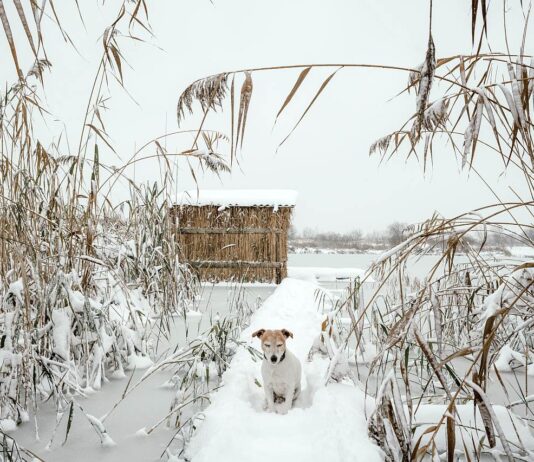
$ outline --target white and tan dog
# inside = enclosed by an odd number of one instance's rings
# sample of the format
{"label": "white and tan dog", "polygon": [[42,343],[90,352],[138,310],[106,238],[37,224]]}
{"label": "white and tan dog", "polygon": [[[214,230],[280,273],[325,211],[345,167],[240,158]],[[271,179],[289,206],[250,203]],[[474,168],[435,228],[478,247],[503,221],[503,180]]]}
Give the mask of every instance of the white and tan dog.
{"label": "white and tan dog", "polygon": [[301,390],[301,365],[299,359],[286,348],[286,341],[289,337],[293,338],[293,334],[289,331],[285,329],[277,330],[272,330],[260,329],[252,334],[252,337],[258,337],[261,341],[261,346],[264,354],[264,358],[261,369],[266,400],[266,407],[268,411],[286,414],[292,406],[299,395]]}

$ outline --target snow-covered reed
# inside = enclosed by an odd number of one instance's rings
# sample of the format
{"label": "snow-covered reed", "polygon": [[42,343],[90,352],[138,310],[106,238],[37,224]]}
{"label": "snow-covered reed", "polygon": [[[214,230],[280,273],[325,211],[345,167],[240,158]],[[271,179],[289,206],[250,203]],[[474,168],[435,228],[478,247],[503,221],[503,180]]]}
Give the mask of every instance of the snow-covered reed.
{"label": "snow-covered reed", "polygon": [[[383,450],[387,460],[421,460],[427,457],[446,457],[451,461],[460,454],[467,460],[479,460],[486,456],[529,461],[534,455],[534,441],[532,437],[532,407],[528,398],[534,360],[533,349],[534,263],[527,260],[495,261],[483,253],[488,231],[508,236],[527,248],[534,248],[534,235],[531,218],[534,210],[533,132],[530,114],[534,108],[532,98],[532,68],[524,63],[523,42],[519,53],[501,58],[478,51],[472,55],[437,59],[434,77],[438,84],[431,88],[437,102],[425,105],[423,121],[419,97],[411,131],[406,129],[410,121],[375,144],[371,150],[387,157],[399,153],[404,145],[425,166],[432,160],[433,148],[442,138],[448,139],[451,153],[457,155],[462,168],[476,170],[475,153],[484,149],[485,156],[494,153],[503,159],[503,171],[518,169],[524,179],[526,195],[515,194],[518,200],[507,202],[496,196],[489,183],[485,182],[497,202],[450,219],[435,216],[420,225],[407,228],[408,239],[378,259],[371,271],[381,284],[364,310],[374,313],[369,330],[375,333],[378,353],[368,367],[367,389],[376,396],[376,407],[369,421],[369,434]],[[405,271],[408,256],[439,250],[439,260],[423,281],[410,280]],[[479,41],[485,42],[486,6],[482,1],[483,19]],[[468,263],[457,263],[457,253],[467,255]],[[422,74],[409,82],[409,87],[422,83]],[[478,17],[474,8],[473,31]],[[503,81],[496,76],[506,75]]]}
{"label": "snow-covered reed", "polygon": [[[186,316],[197,289],[197,282],[187,267],[181,264],[170,210],[173,185],[169,155],[157,139],[151,140],[120,168],[107,166],[101,159],[102,152],[113,153],[113,147],[106,129],[104,114],[109,104],[110,79],[122,85],[123,54],[120,48],[124,41],[138,42],[139,37],[132,29],[150,30],[145,2],[123,2],[99,42],[101,57],[92,86],[87,92],[87,107],[79,140],[73,144],[66,142],[61,133],[49,135],[41,126],[48,121],[44,84],[51,67],[43,49],[49,27],[40,24],[43,17],[54,17],[60,30],[64,32],[52,2],[40,5],[27,1],[26,9],[33,12],[32,29],[26,27],[28,20],[19,1],[17,15],[9,16],[0,4],[0,17],[16,70],[17,79],[0,92],[0,427],[3,439],[0,460],[23,460],[28,454],[3,433],[32,418],[35,422],[36,438],[40,435],[36,416],[43,401],[53,402],[57,410],[56,429],[63,420],[68,422],[63,441],[67,440],[74,412],[84,414],[104,445],[113,444],[102,420],[85,413],[77,398],[102,388],[110,376],[121,377],[128,370],[150,367],[155,359],[154,347],[159,337],[169,333],[171,315]],[[192,148],[174,155],[194,157],[206,168],[217,171],[228,167],[214,151],[221,135],[200,131]],[[125,174],[130,165],[149,158],[162,159],[165,166],[157,183],[138,185]],[[24,72],[18,43],[10,32],[13,23],[23,26],[35,55],[29,71]],[[112,199],[118,179],[129,186],[130,196],[120,204]]]}

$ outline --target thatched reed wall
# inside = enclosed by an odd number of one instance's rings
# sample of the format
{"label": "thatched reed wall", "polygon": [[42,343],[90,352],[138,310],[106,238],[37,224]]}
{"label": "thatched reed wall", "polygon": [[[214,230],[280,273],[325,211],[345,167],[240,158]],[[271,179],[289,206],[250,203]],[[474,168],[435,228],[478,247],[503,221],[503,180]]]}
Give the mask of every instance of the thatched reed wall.
{"label": "thatched reed wall", "polygon": [[275,210],[271,207],[244,207],[232,206],[220,211],[217,206],[202,206],[176,205],[173,211],[177,232],[177,238],[181,251],[183,261],[187,261],[198,273],[201,280],[208,281],[278,282],[287,276],[287,239],[292,207],[280,207]]}

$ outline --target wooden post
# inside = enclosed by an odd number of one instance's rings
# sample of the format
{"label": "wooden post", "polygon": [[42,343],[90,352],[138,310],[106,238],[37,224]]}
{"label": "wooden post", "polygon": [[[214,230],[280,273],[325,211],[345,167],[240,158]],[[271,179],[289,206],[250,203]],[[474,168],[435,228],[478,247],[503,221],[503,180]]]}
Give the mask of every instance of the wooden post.
{"label": "wooden post", "polygon": [[[276,262],[280,264],[280,234],[273,234],[275,241],[275,254]],[[280,284],[282,279],[282,274],[281,267],[279,266],[275,268],[275,280],[276,284]]]}

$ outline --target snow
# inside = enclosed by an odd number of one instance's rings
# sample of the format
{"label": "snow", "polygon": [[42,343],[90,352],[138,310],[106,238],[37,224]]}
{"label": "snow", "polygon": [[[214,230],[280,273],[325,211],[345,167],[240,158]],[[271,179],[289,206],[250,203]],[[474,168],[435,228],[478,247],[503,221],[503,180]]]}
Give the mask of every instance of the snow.
{"label": "snow", "polygon": [[166,450],[166,454],[168,458],[167,457],[167,462],[185,462],[184,459],[183,459],[171,454],[169,450]]}
{"label": "snow", "polygon": [[22,293],[24,289],[22,279],[18,279],[18,280],[10,284],[7,292],[7,296],[11,295],[15,298],[21,303],[23,302],[23,297]]}
{"label": "snow", "polygon": [[[211,404],[204,413],[204,418],[186,450],[186,459],[192,462],[204,462],[216,460],[221,462],[252,459],[256,462],[282,460],[314,462],[319,461],[340,462],[349,460],[370,462],[381,460],[379,450],[368,440],[364,412],[364,393],[351,384],[338,383],[324,386],[324,377],[329,365],[328,360],[318,357],[309,363],[306,359],[314,341],[320,333],[323,307],[318,304],[327,297],[317,297],[318,293],[325,290],[310,282],[286,278],[251,318],[251,324],[243,333],[241,339],[245,344],[239,347],[229,369],[223,375],[224,386],[212,396]],[[303,366],[303,392],[293,408],[286,416],[263,411],[264,392],[261,386],[261,361],[249,352],[245,345],[259,349],[259,341],[251,338],[251,333],[260,328],[286,328],[294,333],[294,339],[288,340],[288,347],[300,360]]]}
{"label": "snow", "polygon": [[534,364],[528,365],[528,361],[526,357],[522,354],[518,352],[513,350],[509,345],[504,345],[499,352],[499,355],[497,359],[494,364],[495,368],[500,372],[512,372],[514,364],[519,364],[517,365],[523,366],[527,365],[527,375],[531,376],[534,375]]}
{"label": "snow", "polygon": [[69,301],[73,310],[77,312],[82,312],[84,308],[85,301],[85,297],[84,296],[81,292],[70,289],[66,289],[69,297]]}
{"label": "snow", "polygon": [[[456,406],[457,413],[456,420],[456,439],[457,443],[465,442],[468,448],[473,449],[473,441],[476,446],[485,433],[483,422],[478,409],[475,412],[473,404],[465,404]],[[525,422],[501,405],[494,405],[493,409],[513,451],[522,443],[526,449],[530,451],[534,450],[534,438]],[[428,441],[431,434],[423,435],[424,431],[437,424],[442,416],[446,411],[447,405],[434,405],[428,404],[419,406],[415,419],[418,426],[412,439],[416,442],[422,434],[421,447]],[[447,450],[446,426],[443,422],[435,440],[438,450],[441,454]],[[502,451],[503,447],[498,435],[496,435],[497,444],[495,449]]]}
{"label": "snow", "polygon": [[222,209],[232,206],[248,207],[255,206],[265,206],[277,208],[285,206],[290,207],[295,206],[298,193],[292,190],[251,190],[247,189],[237,190],[205,190],[191,190],[182,192],[177,199],[176,203],[180,205],[203,206],[218,206]]}
{"label": "snow", "polygon": [[86,416],[100,437],[102,446],[107,447],[112,447],[116,445],[116,444],[107,432],[107,431],[101,420],[87,413]]}
{"label": "snow", "polygon": [[[356,361],[359,364],[369,364],[373,361],[377,354],[377,350],[376,345],[370,342],[366,342],[357,350]],[[349,357],[354,358],[354,352],[351,348]]]}
{"label": "snow", "polygon": [[66,309],[53,309],[52,314],[53,330],[54,346],[53,351],[64,360],[70,360],[70,319]]}
{"label": "snow", "polygon": [[288,276],[292,278],[310,281],[330,282],[342,279],[348,279],[363,278],[365,274],[365,271],[359,268],[339,268],[317,267],[288,267]]}
{"label": "snow", "polygon": [[480,320],[483,327],[484,321],[497,314],[502,308],[514,306],[517,308],[522,306],[527,309],[531,304],[533,300],[529,293],[528,289],[534,280],[534,271],[530,268],[517,267],[519,268],[506,277],[495,292],[486,297],[481,312]]}
{"label": "snow", "polygon": [[493,316],[495,316],[502,306],[503,296],[503,289],[506,287],[503,283],[495,292],[491,294],[485,299],[483,307],[484,309],[481,314],[480,318],[481,322],[486,320]]}
{"label": "snow", "polygon": [[5,432],[11,432],[15,431],[17,426],[14,420],[13,420],[9,418],[5,419],[0,419],[0,431]]}
{"label": "snow", "polygon": [[137,369],[135,370],[147,369],[153,365],[152,360],[147,356],[140,354],[133,353],[128,356],[128,363],[125,368],[126,370],[130,370]]}
{"label": "snow", "polygon": [[534,247],[524,246],[515,246],[510,248],[510,253],[515,257],[534,257]]}
{"label": "snow", "polygon": [[10,352],[4,349],[0,349],[0,371],[3,365],[8,366],[14,367],[21,363],[21,355]]}
{"label": "snow", "polygon": [[139,437],[147,437],[148,435],[146,428],[147,427],[144,427],[136,431],[135,435]]}
{"label": "snow", "polygon": [[186,317],[192,319],[198,319],[202,317],[202,313],[196,310],[190,309],[186,311]]}

